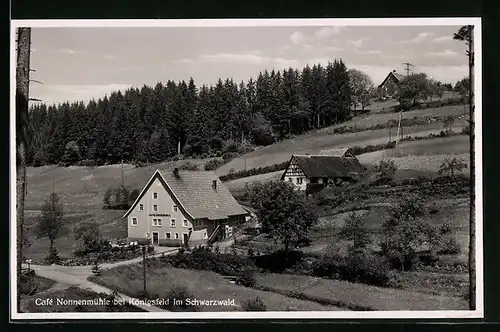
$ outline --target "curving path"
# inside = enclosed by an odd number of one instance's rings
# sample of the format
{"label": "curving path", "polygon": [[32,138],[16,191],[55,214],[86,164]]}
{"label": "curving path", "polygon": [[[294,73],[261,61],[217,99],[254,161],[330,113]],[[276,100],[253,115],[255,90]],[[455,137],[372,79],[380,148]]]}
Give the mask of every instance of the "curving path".
{"label": "curving path", "polygon": [[[92,275],[91,266],[73,266],[49,265],[32,265],[29,267],[34,270],[36,275],[57,281],[56,282],[57,287],[62,287],[67,288],[71,286],[75,286],[80,288],[97,292],[101,292],[111,294],[113,290],[87,280],[88,277]],[[142,261],[142,257],[138,257],[133,259],[111,263],[106,263],[101,265],[101,269],[110,269],[118,266],[134,264]],[[156,254],[148,255],[148,258],[157,257],[164,255],[171,255],[177,253],[178,249],[176,248],[155,247]],[[134,305],[144,310],[151,312],[164,312],[168,311],[157,307],[148,305]],[[117,293],[120,297],[128,302],[136,299],[121,293]],[[28,268],[27,264],[23,264],[23,268]]]}

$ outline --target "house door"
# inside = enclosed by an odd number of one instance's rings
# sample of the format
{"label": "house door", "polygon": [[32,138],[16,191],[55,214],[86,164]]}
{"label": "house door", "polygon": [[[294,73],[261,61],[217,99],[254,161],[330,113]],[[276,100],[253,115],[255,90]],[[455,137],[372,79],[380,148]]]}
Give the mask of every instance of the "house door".
{"label": "house door", "polygon": [[153,232],[152,235],[152,241],[153,245],[159,245],[159,233],[157,232]]}
{"label": "house door", "polygon": [[183,233],[183,243],[186,247],[188,244],[188,242],[189,238],[187,233]]}

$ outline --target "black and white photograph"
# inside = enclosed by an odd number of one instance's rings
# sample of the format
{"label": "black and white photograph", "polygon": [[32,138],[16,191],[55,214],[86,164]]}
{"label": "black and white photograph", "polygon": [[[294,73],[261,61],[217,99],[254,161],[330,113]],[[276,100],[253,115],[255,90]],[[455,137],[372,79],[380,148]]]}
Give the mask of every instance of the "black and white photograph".
{"label": "black and white photograph", "polygon": [[11,21],[10,264],[11,319],[132,319],[385,318],[480,318],[484,317],[482,221],[481,20],[477,18],[398,18],[390,19],[134,20]]}

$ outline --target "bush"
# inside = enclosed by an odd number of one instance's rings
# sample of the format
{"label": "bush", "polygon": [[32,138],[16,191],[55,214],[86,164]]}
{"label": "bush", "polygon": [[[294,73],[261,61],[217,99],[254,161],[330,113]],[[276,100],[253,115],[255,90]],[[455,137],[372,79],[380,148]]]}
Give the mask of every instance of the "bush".
{"label": "bush", "polygon": [[378,286],[387,286],[391,278],[390,273],[390,268],[384,260],[377,256],[370,254],[351,252],[345,259],[344,271],[341,271],[341,279],[353,282],[358,282]]}
{"label": "bush", "polygon": [[223,145],[222,150],[224,153],[233,153],[237,152],[238,146],[237,142],[232,139],[231,139],[224,141]]}
{"label": "bush", "polygon": [[233,159],[237,157],[239,155],[235,152],[227,152],[222,155],[222,158],[226,163]]}
{"label": "bush", "polygon": [[461,252],[461,248],[459,243],[458,242],[454,237],[449,237],[443,244],[438,252],[438,254],[445,255],[453,255],[458,254]]}
{"label": "bush", "polygon": [[99,164],[96,160],[92,159],[85,159],[76,163],[76,166],[93,167],[98,166]]}
{"label": "bush", "polygon": [[[199,311],[200,307],[196,305],[191,304],[188,300],[193,300],[195,299],[194,295],[187,287],[174,285],[170,291],[166,293],[165,298],[168,299],[168,304],[161,306],[161,307],[170,311]],[[153,295],[149,297],[154,299]]]}
{"label": "bush", "polygon": [[381,161],[373,166],[372,171],[378,179],[389,180],[393,178],[397,170],[397,166],[395,164],[394,160],[381,160]]}
{"label": "bush", "polygon": [[187,161],[188,162],[184,162],[181,166],[180,164],[179,169],[180,170],[197,171],[199,170],[199,166],[191,162]]}
{"label": "bush", "polygon": [[207,162],[204,166],[204,169],[207,171],[211,171],[216,169],[225,163],[224,160],[220,159],[211,159],[211,160]]}
{"label": "bush", "polygon": [[267,309],[266,305],[265,304],[262,299],[258,296],[256,298],[245,301],[242,305],[243,309],[246,311],[266,311]]}
{"label": "bush", "polygon": [[290,250],[292,251],[285,252],[285,250],[281,249],[268,254],[262,255],[255,257],[255,265],[260,268],[266,271],[276,273],[281,273],[285,270],[293,267],[302,260],[304,255],[302,251]]}
{"label": "bush", "polygon": [[55,247],[51,249],[48,255],[44,258],[44,262],[47,264],[59,264],[61,260],[60,259],[57,249]]}
{"label": "bush", "polygon": [[256,281],[253,270],[247,270],[249,271],[244,271],[242,275],[237,278],[236,283],[237,284],[245,287],[254,288],[256,285]]}
{"label": "bush", "polygon": [[251,271],[256,271],[255,263],[247,257],[236,255],[219,253],[215,252],[213,253],[203,248],[198,248],[193,250],[190,254],[181,251],[177,254],[172,256],[166,256],[161,258],[162,262],[170,265],[174,267],[198,270],[207,270],[226,276],[240,276]]}
{"label": "bush", "polygon": [[448,234],[451,233],[452,229],[452,224],[450,222],[446,221],[441,225],[439,230],[442,235]]}

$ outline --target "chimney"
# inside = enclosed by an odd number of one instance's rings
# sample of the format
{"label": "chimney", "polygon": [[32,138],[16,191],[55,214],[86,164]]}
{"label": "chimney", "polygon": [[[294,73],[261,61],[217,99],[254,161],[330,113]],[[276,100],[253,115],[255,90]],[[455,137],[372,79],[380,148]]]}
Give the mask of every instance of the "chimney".
{"label": "chimney", "polygon": [[179,170],[178,168],[174,168],[173,171],[174,176],[177,178],[179,178]]}
{"label": "chimney", "polygon": [[212,186],[213,190],[217,190],[217,180],[213,180],[212,182]]}
{"label": "chimney", "polygon": [[393,70],[394,74],[396,71],[397,70]]}

